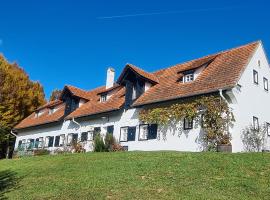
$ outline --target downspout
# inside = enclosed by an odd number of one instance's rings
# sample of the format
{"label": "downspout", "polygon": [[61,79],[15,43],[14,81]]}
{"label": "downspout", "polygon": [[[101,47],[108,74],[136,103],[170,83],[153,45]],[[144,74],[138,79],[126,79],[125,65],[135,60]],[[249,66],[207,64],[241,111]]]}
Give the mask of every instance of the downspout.
{"label": "downspout", "polygon": [[[219,93],[222,99],[229,105],[229,103],[226,98],[225,98],[223,94],[223,90],[221,89],[219,89]],[[229,130],[229,124],[227,124],[227,131],[228,135],[230,135]]]}
{"label": "downspout", "polygon": [[76,121],[75,120],[73,116],[72,121],[72,122],[78,125],[79,127],[79,132],[81,135],[81,124]]}
{"label": "downspout", "polygon": [[226,101],[225,102],[229,105],[229,103],[226,98],[225,98],[223,94],[223,90],[221,89],[219,89],[219,93],[222,99]]}
{"label": "downspout", "polygon": [[13,131],[12,129],[10,132],[13,136],[17,137],[17,136]]}

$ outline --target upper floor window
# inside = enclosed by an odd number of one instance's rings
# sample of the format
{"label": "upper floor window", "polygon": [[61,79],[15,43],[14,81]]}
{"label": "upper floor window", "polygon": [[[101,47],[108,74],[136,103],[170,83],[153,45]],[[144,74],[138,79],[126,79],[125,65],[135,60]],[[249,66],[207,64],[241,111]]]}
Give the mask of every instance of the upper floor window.
{"label": "upper floor window", "polygon": [[264,84],[264,88],[267,92],[268,90],[268,79],[264,77],[263,80]]}
{"label": "upper floor window", "polygon": [[102,102],[108,101],[107,100],[107,94],[102,94],[100,100]]}
{"label": "upper floor window", "polygon": [[261,64],[261,61],[259,59],[258,61],[258,65],[260,68]]}
{"label": "upper floor window", "polygon": [[255,70],[253,70],[253,80],[255,84],[258,84],[258,72]]}
{"label": "upper floor window", "polygon": [[253,126],[255,130],[259,130],[259,121],[257,117],[253,116]]}
{"label": "upper floor window", "polygon": [[183,80],[184,83],[193,81],[194,79],[194,75],[195,74],[192,73],[184,75]]}

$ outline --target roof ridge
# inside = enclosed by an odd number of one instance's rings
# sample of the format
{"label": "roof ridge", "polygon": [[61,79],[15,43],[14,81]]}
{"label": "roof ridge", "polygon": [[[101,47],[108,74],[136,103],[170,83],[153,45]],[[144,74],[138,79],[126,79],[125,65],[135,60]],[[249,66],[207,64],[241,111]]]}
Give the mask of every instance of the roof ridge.
{"label": "roof ridge", "polygon": [[253,42],[252,42],[239,46],[224,50],[219,51],[215,53],[209,54],[202,57],[197,58],[190,60],[177,64],[164,68],[151,72],[151,74],[155,74],[160,72],[164,70],[171,69],[169,68],[178,67],[176,66],[187,64],[187,63],[196,61],[207,58],[208,57],[215,56],[235,50],[258,43],[258,44],[262,42],[261,40],[257,40]]}

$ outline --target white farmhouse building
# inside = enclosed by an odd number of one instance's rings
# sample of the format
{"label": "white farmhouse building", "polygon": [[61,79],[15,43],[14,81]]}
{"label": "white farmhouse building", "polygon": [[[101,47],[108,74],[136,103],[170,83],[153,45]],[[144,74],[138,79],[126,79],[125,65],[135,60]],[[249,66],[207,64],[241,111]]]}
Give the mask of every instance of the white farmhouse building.
{"label": "white farmhouse building", "polygon": [[98,131],[102,134],[112,133],[117,140],[130,151],[139,150],[145,151],[164,150],[189,151],[202,151],[202,146],[200,139],[203,132],[200,126],[193,126],[193,122],[182,123],[178,126],[184,126],[182,130],[176,129],[161,130],[158,124],[143,124],[139,119],[138,114],[141,109],[157,106],[163,104],[173,104],[181,99],[215,93],[226,99],[233,111],[236,120],[231,130],[232,138],[232,152],[240,152],[245,150],[241,137],[242,129],[249,125],[268,124],[268,132],[264,146],[264,150],[270,150],[270,98],[268,82],[270,78],[270,70],[268,61],[261,42],[259,41],[173,66],[149,73],[130,64],[126,65],[118,79],[114,82],[114,69],[108,68],[106,85],[89,91],[82,90],[72,86],[65,86],[60,98],[41,107],[17,125],[13,130],[17,135],[15,149],[22,144],[32,148],[47,148],[52,151],[69,144],[74,140],[81,141],[87,151],[92,151],[93,138]]}

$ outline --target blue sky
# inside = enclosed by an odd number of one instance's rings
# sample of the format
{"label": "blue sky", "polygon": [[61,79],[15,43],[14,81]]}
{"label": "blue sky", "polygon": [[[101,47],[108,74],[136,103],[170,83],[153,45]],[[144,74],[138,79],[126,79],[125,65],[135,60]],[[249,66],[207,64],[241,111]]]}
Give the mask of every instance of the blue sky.
{"label": "blue sky", "polygon": [[62,89],[65,84],[73,85],[85,89],[90,89],[105,84],[107,66],[111,66],[115,68],[118,76],[126,63],[132,63],[150,72],[205,55],[261,39],[267,52],[270,52],[270,11],[270,3],[266,0],[250,0],[198,1],[192,0],[186,1],[174,0],[155,1],[137,0],[116,0],[112,1],[106,0],[42,0],[38,1],[34,0],[12,0],[6,1],[0,0],[1,5],[0,20],[0,52],[11,62],[17,62],[29,74],[30,78],[42,82],[47,99],[54,88]]}

